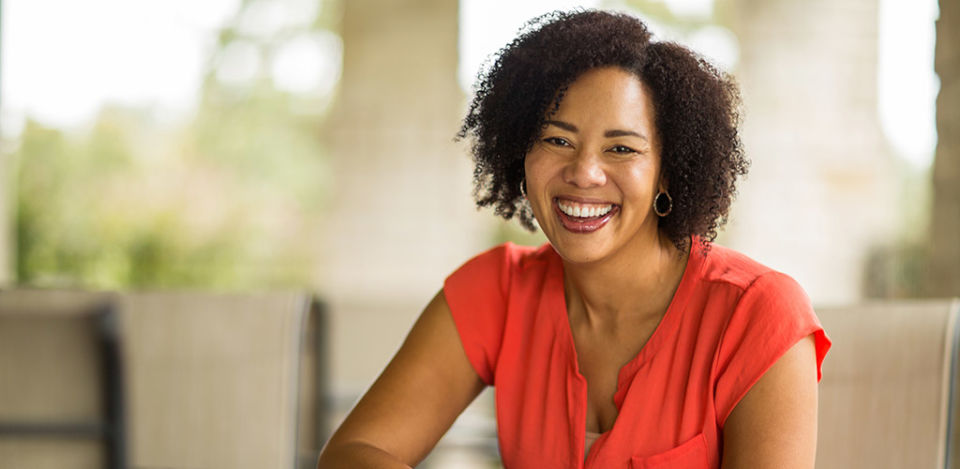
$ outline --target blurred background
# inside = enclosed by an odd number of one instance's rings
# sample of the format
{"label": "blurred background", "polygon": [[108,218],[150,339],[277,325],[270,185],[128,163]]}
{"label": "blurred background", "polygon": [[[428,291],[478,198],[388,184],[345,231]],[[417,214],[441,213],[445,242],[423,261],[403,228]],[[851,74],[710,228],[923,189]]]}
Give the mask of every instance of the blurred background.
{"label": "blurred background", "polygon": [[[957,296],[960,292],[960,3],[952,0],[603,0],[590,1],[422,0],[2,0],[0,32],[0,284],[7,288],[107,292],[188,291],[229,295],[256,292],[306,292],[323,302],[327,389],[321,401],[332,410],[325,424],[333,426],[386,364],[419,312],[453,269],[480,251],[506,240],[537,245],[545,239],[474,208],[467,143],[453,143],[478,68],[530,18],[553,9],[600,7],[632,12],[647,21],[657,36],[689,45],[734,75],[741,85],[744,101],[743,137],[753,164],[720,241],[798,279],[817,305],[847,305],[865,300]],[[424,467],[496,467],[488,393],[464,417]],[[145,462],[152,450],[133,442],[128,457],[138,468],[162,463]],[[219,467],[200,456],[184,467]],[[146,409],[160,402],[135,402]]]}

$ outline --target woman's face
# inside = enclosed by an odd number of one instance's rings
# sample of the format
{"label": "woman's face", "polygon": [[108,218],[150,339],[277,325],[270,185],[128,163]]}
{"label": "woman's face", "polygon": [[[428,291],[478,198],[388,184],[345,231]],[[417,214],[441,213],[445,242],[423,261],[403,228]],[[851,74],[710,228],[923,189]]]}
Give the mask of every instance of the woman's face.
{"label": "woman's face", "polygon": [[556,113],[548,117],[541,134],[525,159],[526,192],[536,219],[549,240],[563,258],[573,263],[591,263],[643,246],[657,239],[657,217],[652,209],[654,196],[662,187],[660,179],[660,145],[654,123],[654,109],[648,89],[635,75],[620,68],[606,67],[588,71],[568,87]]}

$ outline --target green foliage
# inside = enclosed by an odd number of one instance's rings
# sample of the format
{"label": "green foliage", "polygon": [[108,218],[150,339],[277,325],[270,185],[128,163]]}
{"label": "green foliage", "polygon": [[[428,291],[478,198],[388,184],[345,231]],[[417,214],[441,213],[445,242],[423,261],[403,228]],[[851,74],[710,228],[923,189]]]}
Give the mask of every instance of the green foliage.
{"label": "green foliage", "polygon": [[[316,261],[316,247],[328,174],[320,132],[327,97],[295,96],[277,89],[265,78],[245,87],[222,85],[211,68],[208,72],[194,116],[174,125],[156,120],[148,109],[104,108],[89,130],[70,133],[27,121],[13,159],[18,164],[14,196],[16,207],[16,278],[20,284],[114,289],[160,287],[232,289],[310,287]],[[218,34],[220,51],[239,37],[228,27]],[[271,40],[264,40],[264,46],[275,46]]]}
{"label": "green foliage", "polygon": [[[102,116],[89,135],[71,136],[29,121],[22,135],[22,144],[15,157],[19,163],[16,197],[16,273],[19,283],[46,286],[72,286],[96,288],[157,287],[199,287],[232,288],[276,283],[237,266],[251,261],[248,245],[253,241],[239,236],[246,221],[238,218],[226,221],[204,235],[189,220],[189,200],[170,196],[177,188],[176,182],[152,186],[163,192],[129,190],[147,185],[147,164],[138,161],[126,140],[140,130],[126,121],[111,119],[108,113]],[[288,280],[305,280],[301,272]]]}
{"label": "green foliage", "polygon": [[267,84],[262,83],[250,91],[240,92],[215,86],[208,87],[205,101],[189,131],[186,154],[196,161],[216,166],[230,173],[249,187],[286,192],[300,205],[311,210],[322,208],[324,182],[328,171],[323,155],[323,146],[319,133],[321,116],[300,114],[293,111],[301,99],[276,90]]}

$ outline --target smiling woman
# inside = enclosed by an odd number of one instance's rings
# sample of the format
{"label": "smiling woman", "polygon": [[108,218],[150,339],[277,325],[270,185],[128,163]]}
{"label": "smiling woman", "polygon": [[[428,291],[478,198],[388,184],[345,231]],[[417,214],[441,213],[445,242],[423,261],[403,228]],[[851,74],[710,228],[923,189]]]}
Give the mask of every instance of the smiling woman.
{"label": "smiling woman", "polygon": [[599,11],[552,13],[533,20],[484,72],[459,137],[472,137],[478,204],[533,228],[535,219],[550,242],[536,249],[505,244],[474,257],[446,279],[443,289],[426,308],[397,355],[329,441],[321,457],[320,467],[413,467],[421,461],[456,418],[486,385],[495,385],[499,447],[505,468],[811,468],[814,462],[818,371],[830,344],[802,289],[789,277],[712,242],[729,209],[737,178],[747,171],[738,136],[737,89],[730,79],[696,54],[676,44],[653,41],[643,22],[630,16]]}
{"label": "smiling woman", "polygon": [[[632,73],[616,67],[603,67],[586,72],[568,88],[557,110],[545,123],[540,137],[525,157],[526,193],[534,215],[550,242],[568,260],[579,263],[595,262],[614,255],[622,255],[623,260],[632,257],[626,250],[630,246],[641,247],[657,236],[658,219],[650,209],[657,194],[667,194],[665,182],[661,176],[660,142],[655,133],[653,104],[645,87]],[[595,236],[581,236],[595,231]]]}

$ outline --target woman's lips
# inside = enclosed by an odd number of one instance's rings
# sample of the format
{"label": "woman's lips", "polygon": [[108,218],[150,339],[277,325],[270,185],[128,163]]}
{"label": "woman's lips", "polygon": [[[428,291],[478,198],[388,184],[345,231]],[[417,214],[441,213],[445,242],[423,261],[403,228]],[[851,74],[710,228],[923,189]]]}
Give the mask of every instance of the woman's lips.
{"label": "woman's lips", "polygon": [[[619,205],[613,204],[606,204],[612,207],[602,215],[589,217],[578,217],[570,215],[561,210],[560,206],[561,200],[555,198],[553,202],[554,211],[557,215],[563,227],[569,231],[580,234],[591,233],[598,230],[608,223],[611,218],[619,212]],[[571,211],[568,206],[575,205],[582,205],[575,201],[567,201],[563,201],[568,207],[568,212]],[[603,212],[603,210],[596,210],[597,206],[603,206],[604,204],[589,204],[594,207],[594,211]]]}

